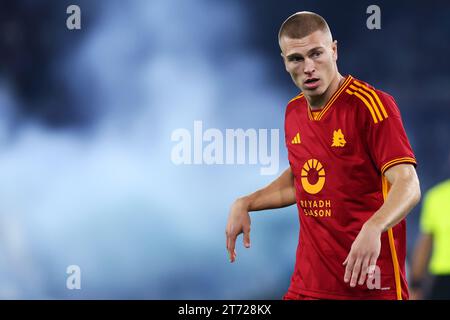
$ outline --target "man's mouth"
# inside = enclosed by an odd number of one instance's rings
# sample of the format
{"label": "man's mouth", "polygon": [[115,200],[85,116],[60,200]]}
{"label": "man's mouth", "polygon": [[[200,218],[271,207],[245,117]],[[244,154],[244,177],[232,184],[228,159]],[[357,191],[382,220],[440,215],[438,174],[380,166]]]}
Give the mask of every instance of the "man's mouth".
{"label": "man's mouth", "polygon": [[318,87],[319,83],[319,79],[317,78],[312,78],[308,79],[304,81],[304,85],[309,89],[314,89]]}

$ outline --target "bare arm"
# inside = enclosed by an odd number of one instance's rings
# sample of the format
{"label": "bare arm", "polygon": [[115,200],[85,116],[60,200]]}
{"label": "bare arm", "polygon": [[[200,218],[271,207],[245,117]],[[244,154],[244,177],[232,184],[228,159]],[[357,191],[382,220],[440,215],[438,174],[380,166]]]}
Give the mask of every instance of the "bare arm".
{"label": "bare arm", "polygon": [[237,199],[231,207],[226,228],[226,247],[228,251],[231,262],[234,262],[236,257],[235,244],[237,236],[242,233],[244,234],[244,247],[250,247],[250,226],[251,222],[249,212],[269,209],[282,208],[296,203],[294,183],[294,178],[290,166],[276,179],[267,186],[247,196]]}
{"label": "bare arm", "polygon": [[433,243],[433,239],[431,234],[420,233],[421,234],[415,246],[413,254],[411,270],[412,276],[410,288],[411,294],[410,293],[411,299],[416,300],[423,298],[423,294],[420,285],[424,277],[429,261],[432,249]]}
{"label": "bare arm", "polygon": [[243,201],[247,205],[248,211],[256,211],[286,207],[296,203],[294,183],[294,179],[290,166],[276,179],[267,186],[247,196],[237,200],[238,201]]}
{"label": "bare arm", "polygon": [[412,278],[413,282],[420,282],[424,275],[427,268],[432,248],[432,234],[424,234],[422,233],[419,238],[416,245],[413,253],[412,266]]}
{"label": "bare arm", "polygon": [[392,186],[384,203],[363,226],[360,232],[353,243],[350,252],[343,264],[346,265],[344,280],[346,282],[350,282],[350,286],[354,287],[359,279],[358,284],[362,285],[365,281],[369,267],[375,265],[381,250],[381,233],[394,226],[406,217],[406,216],[420,200],[420,190],[419,181],[415,170],[413,166],[409,164],[399,164],[389,169],[385,172],[385,176]]}
{"label": "bare arm", "polygon": [[416,172],[413,166],[409,164],[400,164],[389,169],[384,173],[391,186],[391,188],[384,203],[376,213],[367,221],[375,225],[383,232],[389,229],[397,224],[406,217],[409,212],[418,204],[421,196],[419,182]]}

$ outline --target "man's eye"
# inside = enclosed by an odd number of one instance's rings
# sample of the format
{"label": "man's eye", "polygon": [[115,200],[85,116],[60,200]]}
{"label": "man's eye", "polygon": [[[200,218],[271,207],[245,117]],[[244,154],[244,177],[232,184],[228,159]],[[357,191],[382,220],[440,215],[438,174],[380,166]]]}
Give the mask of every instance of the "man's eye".
{"label": "man's eye", "polygon": [[321,54],[321,52],[315,52],[311,55],[316,58],[320,56]]}
{"label": "man's eye", "polygon": [[302,58],[300,57],[292,57],[291,56],[290,61],[297,62],[302,61]]}

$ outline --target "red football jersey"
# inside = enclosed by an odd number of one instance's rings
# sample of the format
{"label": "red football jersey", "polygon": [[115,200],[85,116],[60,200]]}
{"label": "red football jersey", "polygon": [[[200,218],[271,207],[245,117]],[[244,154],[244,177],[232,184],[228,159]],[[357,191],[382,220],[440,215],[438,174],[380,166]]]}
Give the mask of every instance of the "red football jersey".
{"label": "red football jersey", "polygon": [[381,207],[387,194],[389,185],[383,174],[387,169],[399,163],[417,164],[404,129],[399,111],[393,97],[349,75],[320,112],[312,113],[302,93],[287,104],[285,120],[285,138],[290,165],[294,176],[298,211],[300,222],[300,232],[295,265],[289,291],[297,294],[326,299],[408,299],[408,292],[405,274],[406,242],[406,224],[405,219],[381,235],[381,252],[377,262],[378,280],[351,288],[344,280],[345,267],[343,263],[349,252],[352,244],[365,222]]}

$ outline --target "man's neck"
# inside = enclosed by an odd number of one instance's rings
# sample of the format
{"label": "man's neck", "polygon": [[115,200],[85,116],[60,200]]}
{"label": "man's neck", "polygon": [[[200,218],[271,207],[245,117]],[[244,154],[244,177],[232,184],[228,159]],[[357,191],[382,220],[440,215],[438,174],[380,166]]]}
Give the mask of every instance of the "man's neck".
{"label": "man's neck", "polygon": [[333,95],[339,88],[341,86],[345,79],[342,75],[338,73],[334,80],[331,82],[328,88],[323,94],[319,96],[309,97],[305,96],[312,111],[313,110],[319,110],[325,106],[325,105]]}

